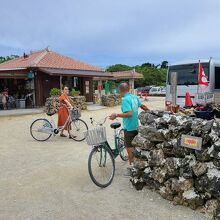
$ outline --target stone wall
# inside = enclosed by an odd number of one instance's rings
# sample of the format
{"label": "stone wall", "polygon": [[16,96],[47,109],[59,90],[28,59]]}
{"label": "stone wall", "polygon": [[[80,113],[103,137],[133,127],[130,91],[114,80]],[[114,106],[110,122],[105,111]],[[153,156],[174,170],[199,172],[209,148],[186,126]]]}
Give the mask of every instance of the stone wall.
{"label": "stone wall", "polygon": [[[141,124],[138,134],[132,142],[136,148],[135,155],[137,158],[133,168],[131,181],[137,190],[141,190],[145,186],[159,193],[164,198],[171,201],[175,204],[187,206],[193,209],[198,209],[211,215],[216,216],[220,213],[220,138],[220,123],[213,120],[208,121],[187,116],[173,115],[166,113],[157,111],[141,112],[139,116]],[[202,137],[202,149],[198,150],[182,147],[180,142],[182,133],[183,134],[199,137]]]}
{"label": "stone wall", "polygon": [[110,94],[108,95],[102,95],[101,100],[102,105],[110,107],[116,106],[121,104],[121,98],[119,94]]}
{"label": "stone wall", "polygon": [[100,94],[96,93],[94,93],[93,96],[93,103],[96,104],[100,104],[101,102],[100,98]]}
{"label": "stone wall", "polygon": [[[56,97],[51,97],[47,98],[45,105],[45,111],[48,112],[58,112],[60,104],[59,102],[59,98],[58,96]],[[82,110],[86,110],[87,108],[86,102],[86,98],[83,96],[73,96],[75,97],[70,97],[70,101],[73,106],[81,109]]]}

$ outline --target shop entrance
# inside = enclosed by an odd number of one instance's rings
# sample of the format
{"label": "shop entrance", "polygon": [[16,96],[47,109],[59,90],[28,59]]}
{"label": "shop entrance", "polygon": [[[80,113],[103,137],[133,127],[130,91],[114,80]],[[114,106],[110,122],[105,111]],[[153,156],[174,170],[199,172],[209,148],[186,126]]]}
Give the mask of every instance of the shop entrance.
{"label": "shop entrance", "polygon": [[3,109],[3,96],[5,91],[7,91],[8,95],[7,98],[6,109],[23,108],[32,108],[34,104],[33,101],[33,84],[34,84],[33,80],[17,79],[7,78],[3,78],[5,79],[0,79],[0,109]]}

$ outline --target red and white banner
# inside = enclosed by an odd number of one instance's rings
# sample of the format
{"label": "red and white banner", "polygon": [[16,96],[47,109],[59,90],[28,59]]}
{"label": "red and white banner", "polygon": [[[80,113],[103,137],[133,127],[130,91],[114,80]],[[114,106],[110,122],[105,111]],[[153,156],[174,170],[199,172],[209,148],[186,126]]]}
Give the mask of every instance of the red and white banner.
{"label": "red and white banner", "polygon": [[199,84],[200,88],[205,89],[207,88],[209,84],[208,81],[207,76],[206,76],[203,68],[201,63],[199,63],[198,79],[198,86]]}

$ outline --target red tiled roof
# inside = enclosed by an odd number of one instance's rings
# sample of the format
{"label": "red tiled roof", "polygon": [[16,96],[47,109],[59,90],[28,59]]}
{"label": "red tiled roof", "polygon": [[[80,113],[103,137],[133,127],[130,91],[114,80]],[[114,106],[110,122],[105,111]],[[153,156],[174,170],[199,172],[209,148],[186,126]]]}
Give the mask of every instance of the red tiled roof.
{"label": "red tiled roof", "polygon": [[114,78],[122,79],[137,78],[143,78],[143,75],[142,74],[137,72],[134,70],[128,70],[128,71],[112,72],[110,73],[112,74]]}
{"label": "red tiled roof", "polygon": [[30,53],[27,58],[24,58],[23,56],[0,64],[0,70],[9,69],[29,68],[31,67],[46,68],[63,69],[76,70],[97,71],[104,72],[101,68],[79,61],[73,59],[69,57],[61,55],[55,52],[46,49],[44,50],[39,51],[32,53]]}
{"label": "red tiled roof", "polygon": [[101,78],[99,77],[95,77],[92,79],[97,80],[109,80],[107,79],[111,80],[126,79],[140,79],[144,78],[143,75],[144,74],[139,73],[134,70],[128,70],[130,71],[126,71],[112,72],[107,72],[112,76],[110,77]]}

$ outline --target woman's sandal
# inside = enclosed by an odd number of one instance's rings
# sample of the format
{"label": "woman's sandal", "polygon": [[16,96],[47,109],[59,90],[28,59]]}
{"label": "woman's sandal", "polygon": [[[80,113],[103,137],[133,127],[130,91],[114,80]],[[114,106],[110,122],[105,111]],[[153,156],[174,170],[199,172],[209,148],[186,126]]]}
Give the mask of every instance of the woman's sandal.
{"label": "woman's sandal", "polygon": [[66,135],[62,134],[60,134],[60,137],[68,137]]}

